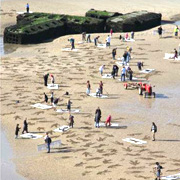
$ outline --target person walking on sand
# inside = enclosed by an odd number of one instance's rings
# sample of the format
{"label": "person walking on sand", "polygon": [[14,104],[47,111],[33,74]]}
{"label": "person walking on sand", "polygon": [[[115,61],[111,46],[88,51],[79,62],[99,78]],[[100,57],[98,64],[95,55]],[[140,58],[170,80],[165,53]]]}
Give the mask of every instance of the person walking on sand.
{"label": "person walking on sand", "polygon": [[50,153],[50,145],[52,141],[47,132],[46,135],[44,138],[45,142],[47,145],[47,153]]}
{"label": "person walking on sand", "polygon": [[114,61],[115,59],[117,48],[114,48],[112,51],[112,55]]}
{"label": "person walking on sand", "polygon": [[48,79],[49,73],[48,73],[44,75],[44,85],[47,86]]}
{"label": "person walking on sand", "polygon": [[86,93],[89,97],[91,87],[90,82],[88,79],[87,84],[87,88]]}
{"label": "person walking on sand", "polygon": [[48,102],[48,97],[44,91],[44,100],[47,104]]}
{"label": "person walking on sand", "polygon": [[[110,115],[107,117],[105,124],[107,128],[107,124],[108,126],[111,126],[111,119],[112,119],[110,114]],[[109,124],[109,125],[108,124]]]}
{"label": "person walking on sand", "polygon": [[96,36],[98,37],[94,38],[94,42],[95,46],[97,46],[98,40],[100,37],[101,36]]}
{"label": "person walking on sand", "polygon": [[159,163],[159,162],[154,163],[156,164],[155,168],[154,169],[156,176],[156,180],[161,180],[161,169],[163,168]]}
{"label": "person walking on sand", "polygon": [[113,32],[113,31],[114,30],[110,29],[110,34],[112,38]]}
{"label": "person walking on sand", "polygon": [[54,94],[55,93],[51,92],[51,98],[50,96],[51,104],[52,105],[54,101]]}
{"label": "person walking on sand", "polygon": [[23,135],[25,130],[27,134],[28,132],[28,128],[27,117],[24,121],[23,129],[22,133]]}
{"label": "person walking on sand", "polygon": [[26,7],[26,12],[29,13],[29,4],[27,2]]}
{"label": "person walking on sand", "polygon": [[174,55],[173,59],[179,58],[178,57],[178,52],[175,48],[174,51]]}
{"label": "person walking on sand", "polygon": [[162,38],[162,32],[163,30],[161,26],[158,28],[159,39],[160,38]]}
{"label": "person walking on sand", "polygon": [[100,66],[99,70],[102,77],[103,73],[104,68],[105,70],[105,65],[101,65],[103,66]]}
{"label": "person walking on sand", "polygon": [[70,98],[67,102],[67,109],[70,113],[71,109],[71,107],[72,101],[71,103]]}
{"label": "person walking on sand", "polygon": [[70,113],[69,118],[69,126],[73,128],[74,122],[74,115],[73,117]]}
{"label": "person walking on sand", "polygon": [[74,46],[75,42],[75,39],[73,38],[68,39],[69,43],[70,41],[71,46],[71,50],[75,49],[75,44]]}
{"label": "person walking on sand", "polygon": [[15,134],[15,139],[17,139],[18,138],[18,134],[21,128],[20,129],[19,124],[16,125]]}
{"label": "person walking on sand", "polygon": [[157,127],[155,123],[153,121],[152,123],[151,129],[152,135],[152,141],[155,141],[155,134],[157,131]]}
{"label": "person walking on sand", "polygon": [[99,122],[101,118],[101,111],[99,107],[98,107],[95,112],[95,127],[98,128],[99,128]]}

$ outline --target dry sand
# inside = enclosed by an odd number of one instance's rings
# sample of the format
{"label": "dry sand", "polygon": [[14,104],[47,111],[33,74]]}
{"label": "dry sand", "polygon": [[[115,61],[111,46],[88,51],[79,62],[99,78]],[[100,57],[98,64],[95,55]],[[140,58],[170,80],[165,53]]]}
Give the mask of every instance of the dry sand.
{"label": "dry sand", "polygon": [[[65,36],[57,39],[52,42],[35,45],[30,45],[24,46],[18,45],[16,51],[2,57],[1,66],[1,122],[7,133],[8,139],[13,147],[14,151],[14,160],[18,172],[28,179],[37,180],[49,179],[54,180],[60,179],[67,180],[90,179],[123,180],[150,179],[154,178],[153,169],[155,162],[160,162],[164,168],[163,175],[174,174],[180,172],[180,158],[178,153],[180,152],[180,135],[179,94],[180,86],[179,82],[180,72],[179,68],[180,62],[169,61],[163,59],[165,52],[171,52],[175,47],[177,48],[180,40],[172,38],[173,25],[166,25],[162,27],[167,30],[163,38],[159,39],[157,35],[153,35],[153,29],[135,34],[136,41],[132,43],[119,42],[119,33],[113,35],[112,42],[112,47],[109,49],[103,49],[95,48],[93,44],[88,44],[76,45],[80,52],[62,52],[60,48],[69,47],[67,39],[71,36]],[[51,136],[53,140],[61,139],[63,145],[58,149],[52,150],[51,154],[37,152],[37,145],[43,143],[43,139],[33,140],[14,140],[14,129],[18,122],[22,128],[23,121],[27,116],[29,124],[29,131],[41,133],[38,129],[40,127],[44,128],[44,131],[51,131],[55,128],[55,124],[66,125],[68,116],[67,114],[59,114],[52,110],[42,110],[33,108],[29,105],[43,101],[43,93],[46,92],[49,96],[51,91],[46,88],[43,84],[43,74],[48,72],[54,74],[56,83],[60,84],[60,89],[54,91],[55,97],[60,97],[64,100],[59,104],[58,108],[64,108],[68,98],[62,95],[68,90],[70,93],[70,97],[73,103],[72,108],[78,108],[82,112],[74,115],[75,119],[75,127],[69,131],[64,133],[52,133]],[[138,95],[137,90],[124,90],[123,84],[117,80],[107,79],[102,79],[99,74],[98,70],[102,63],[106,65],[105,73],[111,72],[112,65],[116,62],[112,61],[111,52],[113,47],[117,47],[117,56],[120,57],[127,46],[131,46],[133,50],[132,54],[133,58],[130,65],[136,76],[147,78],[151,84],[157,86],[152,89],[157,93],[157,99],[145,99]],[[104,9],[123,12],[147,8],[149,11],[154,9],[143,1],[138,1],[138,7],[133,0],[131,5],[126,3],[126,9],[122,11],[121,10],[125,2],[113,1],[110,5],[108,1],[86,2],[77,1],[76,5],[72,4],[76,1],[67,2],[63,1],[59,4],[56,0],[43,2],[41,1],[29,1],[33,11],[39,11],[59,13],[66,13],[82,15],[90,8]],[[6,25],[15,22],[15,11],[22,11],[22,1],[6,1],[2,3],[2,30]],[[94,115],[95,109],[99,106],[102,111],[102,122],[111,113],[113,121],[118,123],[123,127],[120,129],[109,129],[102,128],[98,129],[94,128]],[[85,96],[87,79],[91,81],[92,91],[95,91],[100,80],[103,80],[104,86],[104,92],[109,95],[109,99],[97,99]],[[169,4],[165,1],[160,1],[159,6],[155,6],[167,19],[178,13],[178,6],[171,8],[172,2]],[[152,68],[157,70],[151,75],[139,74],[135,63],[141,60],[144,62],[144,68]],[[146,145],[134,145],[121,141],[127,137],[132,137],[148,141]],[[153,121],[157,124],[158,128],[157,138],[157,142],[152,142],[150,128]],[[81,40],[81,35],[74,35],[76,43]],[[106,34],[101,34],[100,40],[105,43]],[[21,102],[16,104],[16,99]],[[93,33],[92,38],[97,35]],[[166,2],[161,6],[162,2]]]}

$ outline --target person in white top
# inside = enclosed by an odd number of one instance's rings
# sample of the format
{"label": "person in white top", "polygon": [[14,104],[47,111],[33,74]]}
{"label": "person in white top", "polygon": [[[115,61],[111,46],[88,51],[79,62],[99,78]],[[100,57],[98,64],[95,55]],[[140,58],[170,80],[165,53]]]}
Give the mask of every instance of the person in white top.
{"label": "person in white top", "polygon": [[103,74],[103,70],[105,69],[105,65],[102,65],[99,69],[99,70],[101,74],[102,77]]}
{"label": "person in white top", "polygon": [[125,69],[124,65],[121,71],[121,81],[125,81],[126,67]]}
{"label": "person in white top", "polygon": [[106,39],[106,47],[110,46],[108,47],[110,47],[111,38],[108,34],[108,37]]}

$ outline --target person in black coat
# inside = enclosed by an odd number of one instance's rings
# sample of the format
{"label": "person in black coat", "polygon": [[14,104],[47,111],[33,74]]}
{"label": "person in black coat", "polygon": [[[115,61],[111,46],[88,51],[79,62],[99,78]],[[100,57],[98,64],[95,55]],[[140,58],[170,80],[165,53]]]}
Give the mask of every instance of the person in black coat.
{"label": "person in black coat", "polygon": [[15,139],[19,138],[18,137],[19,130],[21,129],[19,126],[19,124],[16,125],[15,134]]}
{"label": "person in black coat", "polygon": [[44,91],[44,100],[47,104],[48,100],[48,97],[45,93]]}
{"label": "person in black coat", "polygon": [[99,122],[101,118],[101,111],[99,107],[98,107],[95,112],[95,126],[99,128]]}
{"label": "person in black coat", "polygon": [[44,85],[47,86],[48,79],[49,73],[48,73],[44,75]]}
{"label": "person in black coat", "polygon": [[25,130],[27,134],[28,132],[28,124],[26,120],[28,119],[26,119],[25,118],[24,123],[24,124],[22,133],[23,135]]}

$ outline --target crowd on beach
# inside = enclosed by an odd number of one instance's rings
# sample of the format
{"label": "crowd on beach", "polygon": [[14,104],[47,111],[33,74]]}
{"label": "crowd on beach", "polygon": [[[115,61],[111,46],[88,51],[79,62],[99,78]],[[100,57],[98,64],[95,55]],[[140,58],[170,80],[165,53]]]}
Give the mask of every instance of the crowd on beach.
{"label": "crowd on beach", "polygon": [[[114,64],[112,68],[112,72],[110,74],[114,80],[118,76],[120,70],[120,76],[119,80],[123,82],[127,80],[127,77],[131,82],[133,79],[133,71],[129,65],[132,58],[131,54],[133,50],[131,46],[127,46],[122,56],[121,60],[122,62],[122,66],[121,71],[118,65]],[[54,95],[54,91],[51,91],[50,98],[49,98],[47,94],[44,92],[44,101],[47,105],[48,104],[50,99],[50,104],[54,107],[55,111],[57,106],[58,106],[58,102],[62,101],[64,100],[59,97],[55,98]],[[96,47],[98,47],[100,36],[96,36],[93,40],[92,42],[91,38],[91,34],[86,34],[88,33],[84,32],[82,34],[82,42],[90,43],[93,42],[96,49]],[[69,113],[69,119],[68,117],[70,127],[73,128],[74,124],[74,117],[71,113],[71,110],[72,102],[69,98],[67,101],[66,107],[67,105],[67,110]],[[102,114],[100,107],[99,107],[95,110],[94,123],[95,121],[95,126],[96,128],[100,128],[99,124],[101,120]],[[43,76],[44,80],[44,86],[48,86],[48,79],[50,75],[51,83],[53,86],[55,83],[55,78],[53,74],[48,73]],[[102,81],[100,81],[95,93],[97,97],[101,97],[104,93],[104,85]],[[121,35],[118,38],[122,41],[130,40],[134,40],[135,34],[132,30],[129,37],[129,34],[125,32],[125,36]],[[155,170],[156,175],[156,179],[159,180],[161,179],[161,171],[162,167],[158,161],[154,164],[156,165]],[[111,45],[111,39],[113,36],[113,31],[111,28],[110,33],[110,35],[107,35],[107,37],[105,41],[105,47],[110,49]],[[51,138],[47,132],[44,138],[45,142],[47,145],[47,153],[50,153],[50,146],[52,141]],[[156,140],[155,134],[157,133],[157,126],[153,121],[150,130],[152,134],[152,141]],[[89,80],[87,80],[86,87],[86,95],[90,97],[91,91],[91,85]],[[110,113],[104,123],[106,127],[111,127],[112,116]],[[22,133],[23,135],[25,131],[27,133],[29,132],[27,119],[25,119],[23,123],[23,128]],[[69,38],[68,41],[69,41],[71,46],[71,50],[75,49],[75,39],[73,38]],[[103,76],[106,65],[102,64],[99,68],[100,76]],[[21,128],[18,123],[15,130],[15,138],[17,139]],[[113,48],[112,51],[112,58],[113,60],[117,60],[116,56],[117,54],[117,48]],[[137,67],[140,72],[144,66],[144,62],[140,61],[137,63]],[[175,38],[179,38],[178,34],[179,30],[178,26],[175,26],[174,31],[174,36]],[[159,38],[162,38],[163,34],[163,30],[161,25],[157,31],[159,35]],[[173,59],[178,58],[180,55],[176,48],[174,50],[174,55]],[[29,11],[29,4],[27,4],[26,8],[27,10],[27,14]],[[67,93],[66,91],[65,95],[69,95],[68,91]]]}

